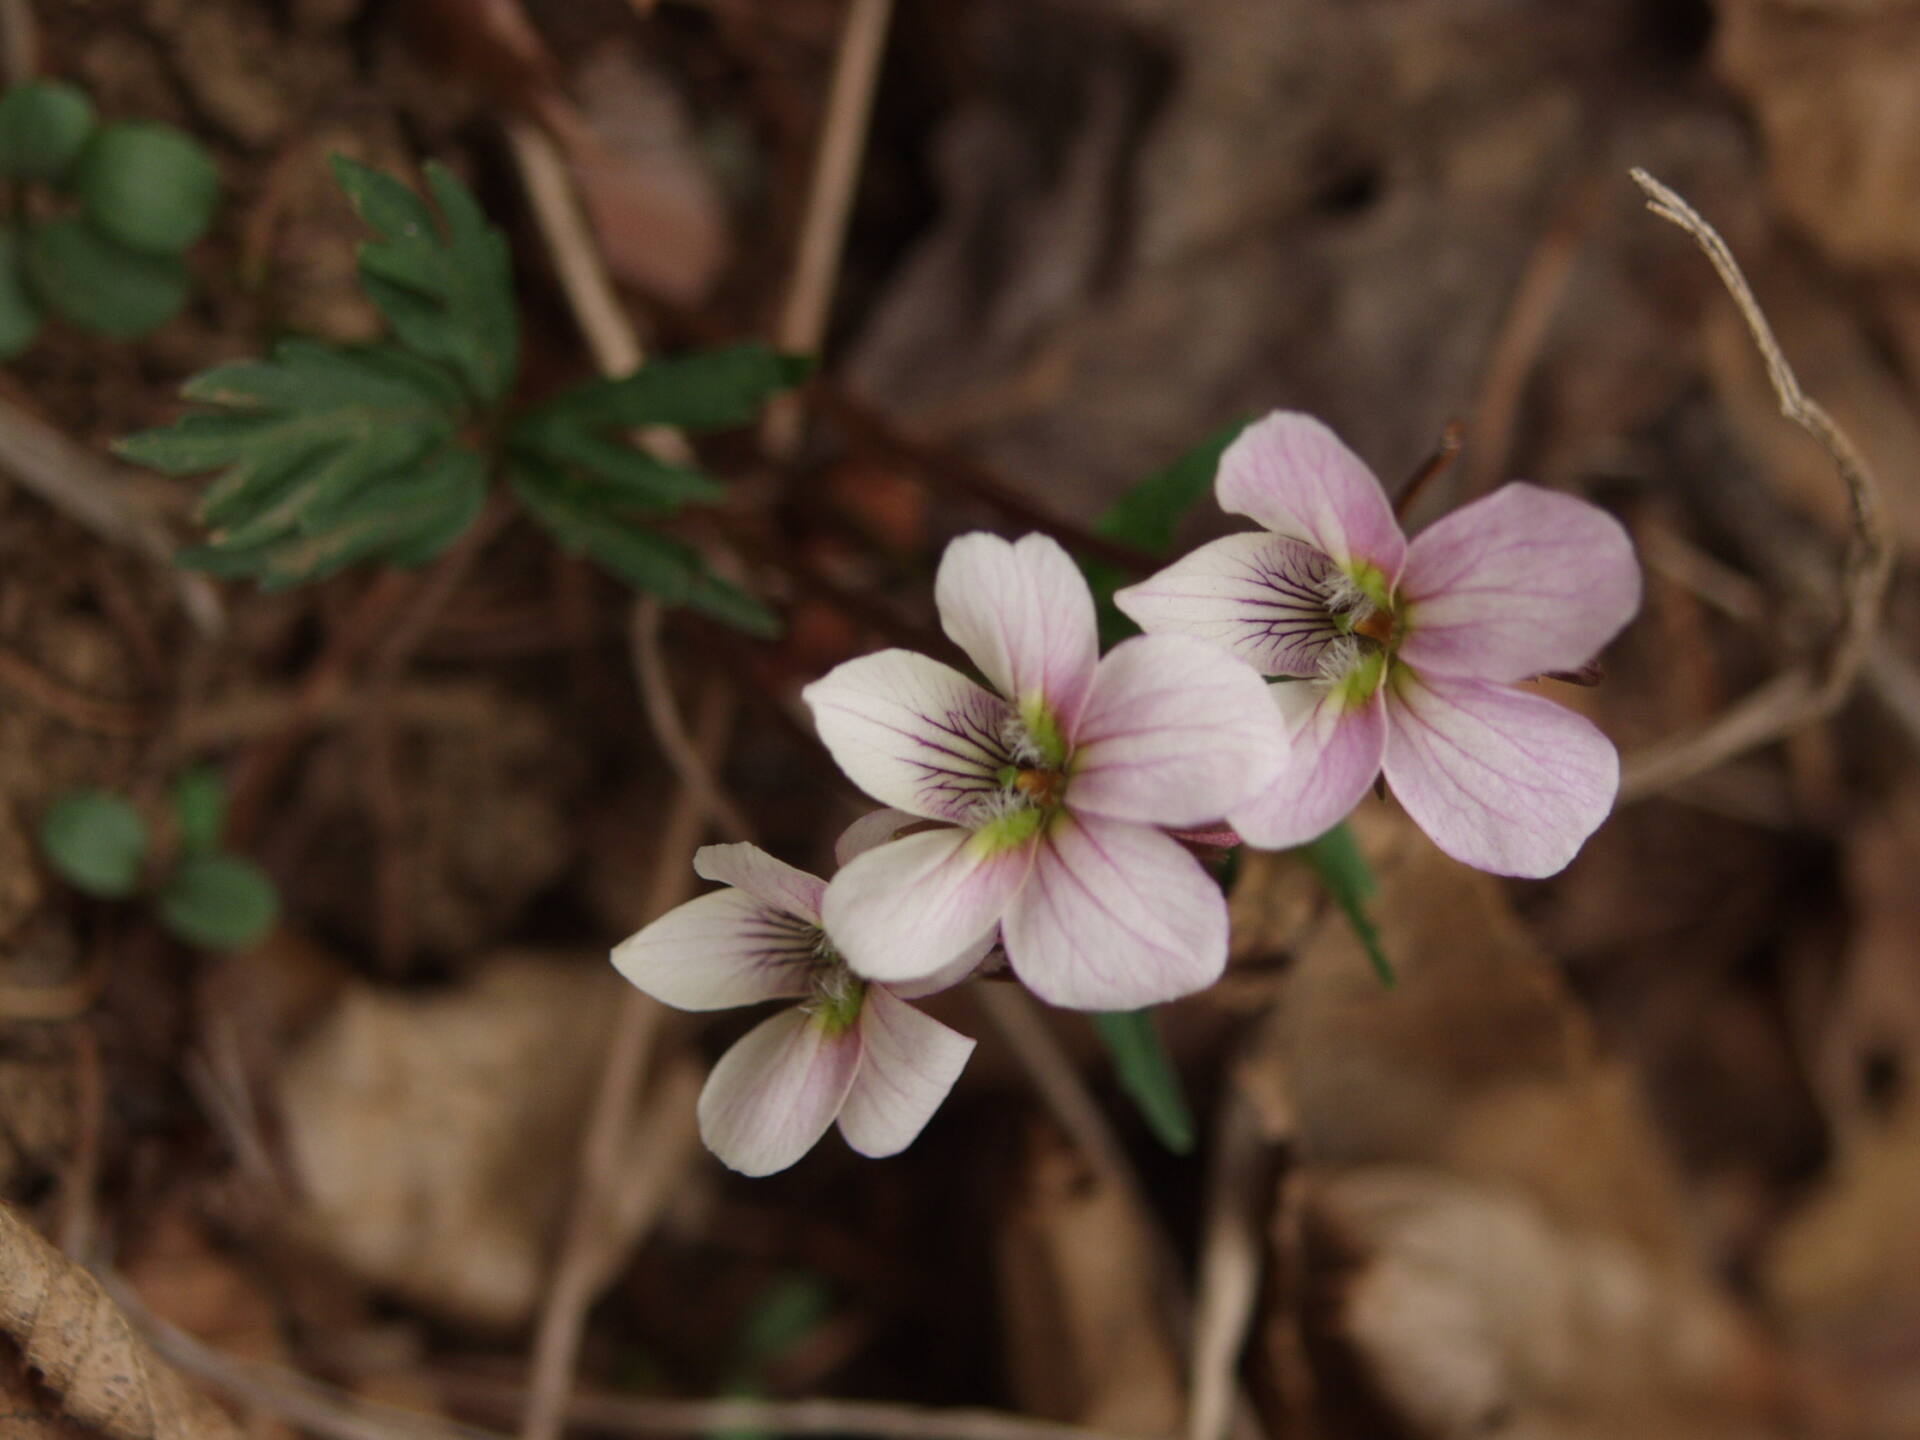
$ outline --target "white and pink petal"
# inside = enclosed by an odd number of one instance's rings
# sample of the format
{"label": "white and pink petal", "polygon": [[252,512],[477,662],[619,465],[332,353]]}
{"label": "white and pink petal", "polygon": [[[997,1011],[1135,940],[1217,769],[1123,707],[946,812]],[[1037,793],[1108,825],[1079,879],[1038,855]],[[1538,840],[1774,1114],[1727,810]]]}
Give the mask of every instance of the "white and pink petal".
{"label": "white and pink petal", "polygon": [[728,1167],[750,1176],[763,1176],[788,1168],[808,1152],[840,1113],[862,1063],[861,1029],[856,1023],[836,1031],[829,1022],[795,1007],[765,1020],[730,1048],[715,1066],[698,1100],[697,1119],[705,1145]]}
{"label": "white and pink petal", "polygon": [[945,827],[895,840],[857,857],[835,875],[827,890],[823,910],[829,942],[854,972],[870,980],[892,983],[919,981],[948,971],[965,957],[982,955],[1010,899],[1024,884],[1033,859],[1033,842],[996,846],[992,833]]}
{"label": "white and pink petal", "polygon": [[1015,974],[1040,998],[1054,1005],[1087,1010],[1134,1009],[1165,1002],[1207,987],[1223,972],[1227,953],[1228,919],[1225,900],[1216,882],[1187,850],[1157,829],[1126,822],[1064,812],[1055,817],[1037,854],[1029,881],[1008,907],[1001,933]]}
{"label": "white and pink petal", "polygon": [[1627,531],[1610,515],[1585,500],[1514,482],[1444,517],[1412,540],[1400,588],[1409,623],[1399,657],[1419,672],[1508,683],[1550,671],[1575,669],[1594,657],[1637,612],[1641,593],[1640,571]]}
{"label": "white and pink petal", "polygon": [[1101,661],[1074,734],[1067,803],[1075,810],[1149,824],[1185,826],[1218,819],[1265,787],[1286,763],[1287,733],[1275,722],[1265,683],[1252,668],[1216,645],[1185,635],[1147,635],[1124,640]]}
{"label": "white and pink petal", "polygon": [[728,889],[707,894],[673,909],[615,947],[611,955],[614,966],[630,983],[663,1003],[682,1010],[703,1011],[738,1007],[773,999],[796,998],[807,993],[809,968],[821,933],[818,927],[787,913],[775,911],[744,890]]}
{"label": "white and pink petal", "polygon": [[1327,608],[1329,587],[1337,572],[1325,554],[1303,541],[1264,530],[1233,535],[1205,544],[1147,580],[1116,592],[1115,604],[1145,632],[1188,635],[1217,644],[1265,675],[1313,676],[1323,655],[1340,634]]}
{"label": "white and pink petal", "polygon": [[928,1016],[877,984],[867,989],[858,1023],[862,1045],[861,1065],[839,1114],[839,1126],[848,1144],[858,1153],[875,1158],[898,1154],[914,1141],[954,1086],[976,1043]]}
{"label": "white and pink petal", "polygon": [[704,846],[694,852],[693,868],[702,878],[735,887],[769,907],[818,926],[820,919],[820,905],[826,882],[783,861],[749,842]]}
{"label": "white and pink petal", "polygon": [[844,866],[859,855],[897,837],[903,830],[925,823],[921,817],[910,812],[889,807],[869,812],[853,822],[836,839],[834,850],[836,866]]}
{"label": "white and pink petal", "polygon": [[1372,471],[1322,421],[1300,412],[1276,412],[1248,426],[1223,454],[1216,478],[1216,498],[1225,511],[1247,515],[1275,532],[1308,542],[1345,570],[1357,562],[1377,569],[1388,588],[1398,579],[1407,544],[1386,494]]}
{"label": "white and pink petal", "polygon": [[1004,737],[1011,711],[1006,703],[950,667],[910,651],[891,649],[843,663],[802,691],[823,743],[849,778],[875,800],[924,818],[964,824],[984,799],[1001,791],[999,772],[1010,760]]}
{"label": "white and pink petal", "polygon": [[1036,700],[1044,702],[1060,726],[1070,725],[1090,683],[1098,656],[1097,626],[1091,592],[1079,568],[1054,539],[1033,533],[1013,543],[978,531],[955,539],[946,548],[936,579],[935,598],[944,629],[1002,694],[1023,709]]}
{"label": "white and pink petal", "polygon": [[1265,849],[1289,848],[1310,842],[1344,819],[1363,798],[1381,770],[1387,731],[1384,698],[1380,691],[1354,704],[1338,688],[1301,680],[1269,686],[1273,705],[1292,742],[1292,754],[1281,774],[1258,795],[1229,814],[1229,822],[1248,844]]}
{"label": "white and pink petal", "polygon": [[1619,761],[1613,744],[1588,720],[1539,696],[1506,686],[1413,673],[1401,668],[1388,684],[1389,733],[1384,759],[1385,777],[1402,806],[1443,851],[1464,863],[1498,874],[1537,878],[1561,871],[1609,813],[1618,789]]}

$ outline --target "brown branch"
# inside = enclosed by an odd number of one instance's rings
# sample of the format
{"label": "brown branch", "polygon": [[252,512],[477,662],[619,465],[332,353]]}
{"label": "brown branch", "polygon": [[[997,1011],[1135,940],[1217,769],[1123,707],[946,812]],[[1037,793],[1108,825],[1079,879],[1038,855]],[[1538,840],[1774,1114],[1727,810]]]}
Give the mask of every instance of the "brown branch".
{"label": "brown branch", "polygon": [[147,733],[155,727],[155,718],[138,705],[88,696],[42,670],[11,650],[0,646],[0,686],[76,729],[113,737],[136,737]]}
{"label": "brown branch", "polygon": [[1130,572],[1144,574],[1162,567],[1164,560],[1134,547],[1110,539],[1032,501],[965,454],[910,437],[877,410],[827,379],[816,379],[808,389],[816,403],[866,445],[909,464],[929,480],[944,483],[1005,514],[1019,524],[1050,534],[1071,550],[1110,562]]}
{"label": "brown branch", "polygon": [[1739,266],[1721,236],[1682,197],[1638,167],[1631,175],[1648,197],[1648,209],[1689,233],[1707,256],[1740,311],[1765,362],[1784,417],[1806,431],[1827,454],[1848,494],[1851,519],[1847,552],[1841,568],[1839,620],[1824,654],[1761,685],[1702,729],[1652,744],[1624,758],[1620,795],[1622,802],[1645,798],[1833,714],[1850,695],[1872,646],[1895,556],[1880,513],[1877,483],[1851,440],[1816,401],[1804,394]]}
{"label": "brown branch", "polygon": [[692,738],[674,700],[661,643],[663,608],[656,596],[642,595],[634,601],[630,626],[632,660],[645,711],[659,747],[683,787],[693,792],[703,811],[723,830],[739,841],[753,839],[754,827],[739,806],[726,792]]}

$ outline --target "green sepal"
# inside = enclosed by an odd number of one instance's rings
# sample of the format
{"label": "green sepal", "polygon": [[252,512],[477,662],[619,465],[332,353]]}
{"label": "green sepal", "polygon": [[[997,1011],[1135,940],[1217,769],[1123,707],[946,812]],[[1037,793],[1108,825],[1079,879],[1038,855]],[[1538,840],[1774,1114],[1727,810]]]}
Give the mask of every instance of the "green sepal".
{"label": "green sepal", "polygon": [[279,911],[278,894],[271,880],[253,863],[231,854],[216,853],[186,857],[167,879],[159,894],[159,914],[164,927],[187,944],[218,950],[244,949],[258,942],[271,930]]}
{"label": "green sepal", "polygon": [[0,99],[0,175],[12,180],[58,182],[66,175],[96,127],[96,112],[86,93],[72,83],[56,80],[29,80],[11,87]]}
{"label": "green sepal", "polygon": [[331,161],[336,179],[376,238],[359,247],[359,268],[364,290],[384,315],[395,339],[406,348],[449,367],[478,402],[497,402],[511,390],[517,368],[518,326],[509,249],[504,234],[489,222],[466,187],[447,169],[431,161],[423,168],[433,205],[395,178],[336,154]]}
{"label": "green sepal", "polygon": [[87,894],[104,898],[126,898],[139,888],[148,842],[145,823],[129,803],[113,793],[95,789],[80,789],[61,795],[44,816],[38,833],[41,849],[51,867],[72,885]]}
{"label": "green sepal", "polygon": [[31,226],[24,246],[25,273],[39,301],[76,326],[113,338],[129,339],[144,335],[172,318],[186,303],[191,288],[187,271],[178,259],[140,253],[123,246],[76,217],[64,217]]}

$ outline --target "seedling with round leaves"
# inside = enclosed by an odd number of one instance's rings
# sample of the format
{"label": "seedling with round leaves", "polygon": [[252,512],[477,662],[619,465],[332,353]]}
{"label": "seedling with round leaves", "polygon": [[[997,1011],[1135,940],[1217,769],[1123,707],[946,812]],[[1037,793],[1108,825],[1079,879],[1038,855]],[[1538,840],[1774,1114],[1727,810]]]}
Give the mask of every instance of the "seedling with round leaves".
{"label": "seedling with round leaves", "polygon": [[100,121],[86,93],[64,80],[29,80],[0,94],[0,183],[10,192],[9,221],[0,227],[0,359],[13,359],[34,343],[49,313],[87,331],[122,340],[144,335],[178,314],[191,290],[183,253],[207,232],[219,200],[219,177],[212,160],[198,142],[171,126],[144,120]]}
{"label": "seedling with round leaves", "polygon": [[154,855],[148,827],[138,810],[123,797],[100,789],[77,789],[59,796],[43,818],[39,834],[41,852],[51,868],[81,892],[100,899],[143,899],[160,925],[182,942],[208,950],[241,950],[256,944],[270,931],[278,915],[278,894],[271,880],[253,863],[220,848],[226,801],[220,779],[213,770],[201,766],[177,776],[170,795],[171,844],[166,855]]}

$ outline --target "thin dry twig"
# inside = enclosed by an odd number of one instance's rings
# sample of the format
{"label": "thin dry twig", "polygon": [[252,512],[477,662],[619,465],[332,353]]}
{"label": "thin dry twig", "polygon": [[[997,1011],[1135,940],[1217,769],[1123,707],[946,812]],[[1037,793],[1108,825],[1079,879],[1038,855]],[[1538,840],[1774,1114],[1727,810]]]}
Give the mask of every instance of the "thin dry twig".
{"label": "thin dry twig", "polygon": [[[622,1183],[628,1179],[627,1142],[632,1133],[634,1097],[664,1008],[637,988],[626,986],[581,1149],[575,1199],[536,1330],[527,1407],[520,1432],[524,1440],[556,1440],[563,1424],[587,1310],[616,1262],[639,1234],[620,1222],[644,1223],[648,1215],[623,1214]],[[684,859],[696,846],[710,819],[698,791],[684,784],[678,787],[660,837],[660,863],[643,914],[649,920],[686,901],[696,878]],[[695,724],[708,765],[723,752],[731,726],[733,695],[723,678],[710,680],[697,707]]]}
{"label": "thin dry twig", "polygon": [[663,608],[657,596],[640,595],[634,601],[630,631],[633,664],[646,713],[658,746],[682,785],[693,791],[707,815],[723,830],[739,841],[754,839],[754,827],[740,807],[724,790],[689,734],[674,700],[661,643]]}
{"label": "thin dry twig", "polygon": [[[843,24],[794,264],[774,339],[781,348],[800,353],[816,353],[824,337],[872,111],[872,105],[893,8],[893,0],[850,0]],[[771,455],[789,455],[799,442],[801,417],[800,396],[789,394],[778,398],[764,413],[762,440]]]}
{"label": "thin dry twig", "polygon": [[1851,440],[1817,402],[1804,394],[1740,268],[1722,238],[1682,197],[1638,167],[1631,175],[1648,197],[1648,208],[1688,232],[1707,256],[1741,313],[1765,362],[1784,417],[1805,430],[1828,455],[1848,493],[1851,517],[1848,548],[1841,571],[1839,618],[1826,653],[1763,684],[1702,729],[1647,746],[1624,760],[1620,797],[1623,802],[1654,795],[1752,749],[1774,741],[1834,713],[1851,693],[1872,645],[1895,556],[1880,513],[1877,483]]}
{"label": "thin dry twig", "polygon": [[1460,497],[1463,502],[1484,493],[1506,473],[1525,391],[1560,307],[1576,261],[1604,194],[1598,174],[1579,180],[1537,240],[1495,336],[1471,412],[1473,445],[1464,468]]}
{"label": "thin dry twig", "polygon": [[155,728],[155,718],[140,706],[85,695],[11,650],[0,645],[0,687],[79,730],[114,737],[138,737]]}
{"label": "thin dry twig", "polygon": [[206,576],[178,570],[171,564],[175,543],[159,516],[122,471],[19,407],[0,399],[0,472],[100,537],[148,557],[168,571],[190,622],[204,635],[217,636],[225,627],[225,618],[218,592]]}

